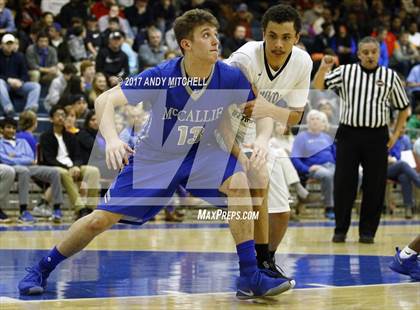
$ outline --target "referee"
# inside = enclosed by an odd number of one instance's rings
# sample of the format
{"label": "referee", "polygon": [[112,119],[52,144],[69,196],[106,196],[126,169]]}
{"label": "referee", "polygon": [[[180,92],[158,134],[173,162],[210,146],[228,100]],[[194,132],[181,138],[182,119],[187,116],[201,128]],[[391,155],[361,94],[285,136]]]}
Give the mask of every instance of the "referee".
{"label": "referee", "polygon": [[[345,242],[347,232],[350,225],[352,208],[357,192],[359,163],[363,168],[363,176],[362,187],[363,195],[361,207],[359,227],[359,243],[373,243],[376,231],[379,223],[384,200],[386,182],[388,150],[394,144],[405,124],[409,111],[409,101],[401,82],[396,72],[390,69],[378,66],[380,48],[376,39],[371,37],[365,37],[358,43],[358,57],[361,63],[342,65],[330,72],[333,65],[333,56],[325,56],[314,78],[313,85],[316,89],[331,89],[337,92],[340,98],[340,123],[336,136],[337,151],[334,184],[334,205],[336,226],[332,242]],[[399,110],[397,122],[393,133],[390,138],[387,125],[389,120],[389,109],[390,105]]]}

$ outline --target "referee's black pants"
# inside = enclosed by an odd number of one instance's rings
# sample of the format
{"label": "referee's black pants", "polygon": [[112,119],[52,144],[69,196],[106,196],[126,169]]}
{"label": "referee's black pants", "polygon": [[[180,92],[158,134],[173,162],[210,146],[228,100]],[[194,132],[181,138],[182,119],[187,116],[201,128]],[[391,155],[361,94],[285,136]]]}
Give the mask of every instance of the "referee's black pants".
{"label": "referee's black pants", "polygon": [[337,148],[336,163],[334,182],[334,205],[336,226],[335,230],[335,234],[346,234],[350,225],[352,208],[357,194],[359,163],[363,168],[363,174],[362,189],[363,195],[360,213],[359,232],[359,236],[365,236],[374,237],[379,223],[384,201],[387,172],[387,160],[388,156],[387,143],[389,138],[388,127],[372,128],[362,128],[340,125],[336,135],[336,144]]}

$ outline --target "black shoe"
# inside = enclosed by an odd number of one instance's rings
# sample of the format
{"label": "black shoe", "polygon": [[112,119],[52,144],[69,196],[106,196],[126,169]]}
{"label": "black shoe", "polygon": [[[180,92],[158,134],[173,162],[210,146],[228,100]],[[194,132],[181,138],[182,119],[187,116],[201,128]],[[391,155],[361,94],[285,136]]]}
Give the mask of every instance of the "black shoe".
{"label": "black shoe", "polygon": [[258,264],[258,268],[262,270],[267,272],[267,274],[271,277],[278,278],[282,278],[286,279],[290,281],[294,281],[292,278],[288,277],[284,271],[280,266],[276,265],[275,260],[276,259],[272,258],[267,261],[262,262],[262,264]]}
{"label": "black shoe", "polygon": [[7,216],[8,215],[4,213],[2,209],[0,209],[0,223],[11,223],[11,222],[10,218]]}
{"label": "black shoe", "polygon": [[359,239],[359,243],[369,244],[373,244],[374,242],[374,237],[368,236],[360,236]]}
{"label": "black shoe", "polygon": [[333,239],[332,237],[332,242],[337,243],[344,243],[346,240],[346,235],[344,234],[334,234]]}
{"label": "black shoe", "polygon": [[411,207],[406,207],[405,210],[405,219],[412,219],[413,217],[413,208]]}
{"label": "black shoe", "polygon": [[81,209],[77,212],[76,220],[77,220],[91,213],[93,210],[89,208],[86,207]]}

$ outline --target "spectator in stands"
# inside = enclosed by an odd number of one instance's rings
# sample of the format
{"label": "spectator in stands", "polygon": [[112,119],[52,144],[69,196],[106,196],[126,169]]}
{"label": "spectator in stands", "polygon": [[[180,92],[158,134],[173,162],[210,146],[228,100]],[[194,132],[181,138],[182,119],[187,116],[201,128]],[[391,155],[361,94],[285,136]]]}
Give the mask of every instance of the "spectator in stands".
{"label": "spectator in stands", "polygon": [[172,2],[172,0],[162,0],[158,1],[155,1],[152,10],[153,10],[153,14],[154,22],[162,33],[165,33],[170,27],[173,23],[175,19],[176,15],[175,14],[175,8]]}
{"label": "spectator in stands", "polygon": [[247,42],[246,37],[246,31],[245,27],[241,25],[237,25],[234,30],[233,35],[232,37],[227,37],[224,42],[223,47],[223,52],[222,54],[224,58],[228,58],[230,55],[232,53],[238,49]]}
{"label": "spectator in stands", "polygon": [[92,61],[88,60],[84,60],[86,61],[82,61],[80,65],[80,69],[82,80],[84,84],[84,89],[87,94],[92,88],[93,79],[94,79],[96,72],[95,68],[95,64]]}
{"label": "spectator in stands", "polygon": [[88,105],[85,98],[84,94],[75,94],[70,96],[69,100],[64,107],[67,113],[69,109],[73,111],[74,111],[76,119],[84,119],[86,115],[88,112]]}
{"label": "spectator in stands", "polygon": [[416,64],[416,62],[420,60],[418,52],[414,45],[409,42],[409,32],[402,32],[399,37],[394,53],[394,57],[396,64],[395,66],[397,71],[401,73],[405,77],[407,77],[409,73],[411,68]]}
{"label": "spectator in stands", "polygon": [[334,214],[333,209],[334,205],[333,198],[333,183],[335,168],[335,146],[332,137],[322,131],[326,128],[327,118],[325,114],[316,110],[311,110],[307,116],[308,130],[299,133],[296,137],[293,144],[291,156],[293,164],[298,172],[302,177],[307,179],[312,178],[320,181],[324,201],[326,218],[334,219]]}
{"label": "spectator in stands", "polygon": [[49,111],[53,105],[57,104],[60,98],[63,94],[67,86],[67,84],[76,73],[77,75],[77,70],[75,66],[70,63],[66,63],[62,72],[62,73],[54,79],[50,85],[49,90],[44,102],[44,106],[47,111]]}
{"label": "spectator in stands", "polygon": [[70,133],[75,135],[79,133],[80,129],[76,126],[76,114],[75,110],[72,105],[70,105],[65,107],[66,112],[66,116],[64,124],[65,130]]}
{"label": "spectator in stands", "polygon": [[98,1],[94,4],[93,4],[91,8],[91,12],[96,18],[98,20],[103,16],[107,15],[110,9],[110,6],[117,3],[116,2],[115,0],[101,0],[103,1]]}
{"label": "spectator in stands", "polygon": [[33,0],[19,0],[19,8],[16,13],[16,23],[23,32],[29,33],[31,27],[37,23],[40,19],[42,13],[41,10],[37,4],[35,4]]}
{"label": "spectator in stands", "polygon": [[19,130],[16,134],[16,139],[23,139],[27,141],[31,148],[34,154],[37,155],[37,140],[33,133],[36,129],[38,124],[37,116],[34,111],[29,110],[23,112],[19,114],[18,125]]}
{"label": "spectator in stands", "polygon": [[108,46],[109,40],[109,36],[111,32],[117,31],[121,31],[118,17],[114,17],[116,18],[110,18],[109,21],[108,28],[104,31],[101,32],[101,46],[99,47],[104,47]]}
{"label": "spectator in stands", "polygon": [[59,14],[58,19],[61,25],[66,29],[72,27],[71,23],[73,18],[76,17],[83,19],[81,20],[86,20],[88,16],[87,13],[87,7],[85,1],[81,0],[70,0],[69,2],[62,7]]}
{"label": "spectator in stands", "polygon": [[342,65],[356,62],[356,54],[357,48],[355,40],[348,34],[347,28],[345,24],[341,24],[338,26],[338,30],[332,39],[330,43],[332,48],[338,57],[340,65]]}
{"label": "spectator in stands", "polygon": [[37,82],[41,82],[43,84],[48,84],[57,76],[58,70],[57,66],[58,62],[57,53],[55,49],[49,45],[49,37],[47,33],[42,31],[37,35],[36,43],[29,46],[26,52],[26,59],[28,64],[29,70],[29,74],[31,81]]}
{"label": "spectator in stands", "polygon": [[84,96],[84,84],[82,81],[81,77],[77,75],[73,75],[69,80],[65,89],[60,98],[58,102],[59,105],[64,106],[68,104],[71,104],[71,100],[73,96]]}
{"label": "spectator in stands", "polygon": [[162,44],[162,34],[160,30],[154,27],[150,27],[148,30],[148,43],[141,45],[138,52],[139,62],[139,72],[145,69],[159,64],[164,60],[164,55],[167,50],[166,46]]}
{"label": "spectator in stands", "polygon": [[72,33],[68,38],[67,42],[72,61],[73,62],[79,62],[85,59],[87,59],[87,51],[85,46],[85,42],[86,32],[83,26],[77,26],[72,29]]}
{"label": "spectator in stands", "polygon": [[377,32],[377,39],[380,45],[380,55],[378,65],[381,66],[388,67],[389,63],[389,57],[387,44],[385,40],[388,32],[386,28],[380,27],[379,28]]}
{"label": "spectator in stands", "polygon": [[51,12],[50,12],[46,11],[48,12],[43,12],[41,16],[40,24],[42,28],[46,28],[52,26],[53,26],[54,22],[54,14]]}
{"label": "spectator in stands", "polygon": [[109,85],[112,87],[118,84],[119,78],[123,78],[129,75],[129,70],[128,57],[121,49],[124,39],[124,34],[120,31],[115,31],[110,33],[109,38],[108,46],[101,48],[98,53],[96,60],[96,71],[104,73],[106,75]]}
{"label": "spectator in stands", "polygon": [[409,36],[409,40],[411,44],[412,44],[418,49],[420,49],[420,32],[418,32],[418,25],[416,21],[414,20],[410,22],[408,30],[410,34]]}
{"label": "spectator in stands", "polygon": [[128,120],[127,125],[121,132],[119,135],[120,139],[126,143],[131,147],[134,148],[138,138],[148,118],[148,113],[143,110],[143,104],[140,103],[135,106],[126,106],[126,116]]}
{"label": "spectator in stands", "polygon": [[165,43],[168,48],[168,50],[174,51],[179,55],[183,54],[182,53],[175,36],[174,28],[172,26],[172,28],[168,30],[165,34],[165,38],[164,39]]}
{"label": "spectator in stands", "polygon": [[13,185],[15,178],[15,172],[14,170],[11,166],[3,164],[2,164],[0,160],[0,223],[4,224],[7,223],[11,223],[10,219],[7,215],[1,208],[1,207],[6,206],[9,202],[8,196]]}
{"label": "spectator in stands", "polygon": [[92,89],[89,93],[89,103],[92,108],[93,106],[95,101],[98,96],[108,89],[107,82],[106,78],[104,74],[99,72],[95,74],[95,76],[93,80]]}
{"label": "spectator in stands", "polygon": [[[253,15],[252,13],[248,11],[248,7],[246,3],[241,3],[237,8],[235,13],[234,13],[232,18],[231,23],[233,26],[240,25],[244,26],[246,30],[246,38],[248,39],[252,39],[253,37],[252,29]],[[233,31],[230,32],[233,33]]]}
{"label": "spectator in stands", "polygon": [[56,220],[61,220],[61,214],[60,207],[63,202],[62,188],[61,187],[60,176],[57,170],[51,167],[36,165],[35,156],[30,146],[25,139],[15,139],[17,123],[13,118],[6,118],[3,122],[3,139],[0,140],[0,154],[1,162],[13,166],[16,174],[19,188],[18,193],[19,197],[20,213],[19,221],[26,223],[35,222],[35,219],[27,209],[29,202],[29,192],[30,178],[35,178],[51,185],[53,194],[54,210],[60,212],[53,212],[60,217]]}
{"label": "spectator in stands", "polygon": [[[96,167],[82,165],[77,138],[73,134],[66,132],[64,126],[65,112],[62,107],[55,105],[50,111],[50,116],[53,127],[50,130],[43,133],[40,138],[40,145],[42,152],[42,163],[49,166],[54,166],[60,173],[61,179],[63,186],[66,190],[72,205],[75,207],[76,216],[79,218],[90,213],[96,205],[98,195],[100,174]],[[81,199],[76,182],[83,181],[88,185],[88,200],[86,205]]]}
{"label": "spectator in stands", "polygon": [[319,34],[315,36],[314,43],[312,49],[312,53],[324,53],[325,50],[331,46],[331,40],[332,24],[327,22],[326,22],[322,24],[322,32]]}
{"label": "spectator in stands", "polygon": [[136,33],[145,29],[150,26],[153,22],[154,18],[151,10],[148,4],[148,0],[135,0],[133,5],[125,9],[125,15],[134,33]]}
{"label": "spectator in stands", "polygon": [[420,64],[418,64],[411,69],[406,81],[407,83],[407,87],[413,99],[412,105],[415,107],[420,106]]}
{"label": "spectator in stands", "polygon": [[11,94],[18,94],[26,97],[25,111],[26,110],[30,109],[34,111],[38,111],[38,103],[40,95],[40,84],[29,81],[28,73],[25,58],[22,53],[16,51],[16,38],[11,34],[7,34],[2,37],[1,43],[0,60],[0,100],[3,110],[6,115],[13,115],[15,112],[15,108],[10,97]]}
{"label": "spectator in stands", "polygon": [[50,41],[50,45],[57,49],[58,50],[60,45],[62,44],[64,40],[61,34],[61,30],[62,30],[61,26],[58,24],[54,24],[54,25],[47,27],[46,30],[48,34]]}
{"label": "spectator in stands", "polygon": [[399,182],[401,186],[403,196],[403,200],[405,209],[405,218],[410,220],[413,216],[413,210],[414,206],[412,190],[413,190],[413,184],[416,188],[420,188],[420,177],[416,171],[406,162],[401,159],[401,152],[403,151],[404,131],[401,131],[402,133],[400,137],[396,142],[389,152],[388,161],[387,178]]}
{"label": "spectator in stands", "polygon": [[417,105],[414,109],[413,113],[410,117],[407,123],[407,130],[409,137],[413,140],[414,140],[419,136],[420,136],[419,132],[420,130],[420,105]]}
{"label": "spectator in stands", "polygon": [[6,6],[6,0],[0,0],[0,34],[3,34],[9,32],[13,32],[16,30],[15,23],[12,11],[4,6]]}
{"label": "spectator in stands", "polygon": [[109,20],[112,18],[118,18],[120,27],[120,30],[124,32],[126,36],[126,39],[131,42],[131,45],[133,43],[134,39],[134,35],[129,23],[126,19],[119,16],[119,6],[116,4],[112,4],[109,11],[107,15],[100,17],[98,21],[99,31],[102,32],[108,29],[109,24]]}
{"label": "spectator in stands", "polygon": [[98,27],[98,23],[95,17],[96,16],[90,16],[87,21],[86,24],[87,31],[85,40],[86,44],[89,54],[90,57],[96,58],[98,50],[102,44],[102,39],[101,34]]}

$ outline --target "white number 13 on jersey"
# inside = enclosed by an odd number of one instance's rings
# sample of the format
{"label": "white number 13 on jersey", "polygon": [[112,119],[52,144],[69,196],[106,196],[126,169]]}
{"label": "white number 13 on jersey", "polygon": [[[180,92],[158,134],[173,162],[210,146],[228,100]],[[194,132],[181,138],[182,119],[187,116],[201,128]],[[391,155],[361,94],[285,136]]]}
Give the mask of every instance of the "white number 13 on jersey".
{"label": "white number 13 on jersey", "polygon": [[202,126],[195,126],[190,128],[189,126],[180,126],[179,125],[178,130],[180,134],[178,142],[178,145],[185,145],[186,143],[191,145],[199,142],[202,136],[204,131],[204,127]]}

